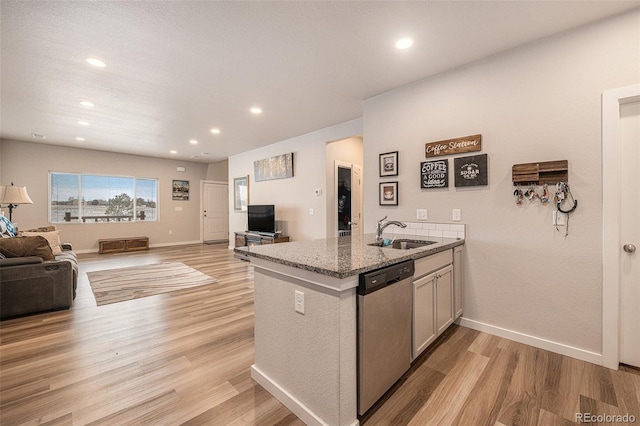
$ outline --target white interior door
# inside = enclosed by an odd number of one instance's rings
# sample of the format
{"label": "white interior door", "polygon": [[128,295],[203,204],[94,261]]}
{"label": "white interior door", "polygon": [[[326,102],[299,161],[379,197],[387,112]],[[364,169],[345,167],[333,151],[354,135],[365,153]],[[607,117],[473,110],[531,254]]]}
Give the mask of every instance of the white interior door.
{"label": "white interior door", "polygon": [[203,185],[203,241],[221,241],[228,240],[229,236],[228,211],[228,184],[205,182]]}
{"label": "white interior door", "polygon": [[636,248],[640,248],[640,101],[636,100],[632,102],[620,104],[620,144],[622,152],[622,178],[621,191],[622,195],[621,218],[621,232],[620,239],[623,246],[621,259],[620,282],[620,316],[621,320],[620,345],[620,362],[638,367],[640,367],[640,305],[640,255]]}

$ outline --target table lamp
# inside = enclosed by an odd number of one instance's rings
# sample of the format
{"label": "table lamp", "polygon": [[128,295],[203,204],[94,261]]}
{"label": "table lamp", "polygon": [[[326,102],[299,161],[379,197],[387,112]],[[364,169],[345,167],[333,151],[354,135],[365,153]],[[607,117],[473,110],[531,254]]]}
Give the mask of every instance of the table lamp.
{"label": "table lamp", "polygon": [[9,209],[9,220],[12,221],[12,212],[14,208],[21,204],[33,204],[33,202],[29,196],[27,190],[25,186],[14,186],[14,183],[12,181],[11,185],[0,186],[0,206],[6,204]]}

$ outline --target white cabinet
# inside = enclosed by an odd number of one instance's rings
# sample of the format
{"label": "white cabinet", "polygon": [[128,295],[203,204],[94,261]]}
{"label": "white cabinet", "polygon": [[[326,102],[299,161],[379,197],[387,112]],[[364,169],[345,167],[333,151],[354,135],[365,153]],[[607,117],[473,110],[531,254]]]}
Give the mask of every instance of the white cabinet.
{"label": "white cabinet", "polygon": [[436,312],[436,323],[438,335],[439,335],[444,331],[453,323],[454,319],[453,286],[453,269],[451,265],[448,266],[435,272]]}
{"label": "white cabinet", "polygon": [[440,334],[454,321],[454,300],[453,277],[453,250],[448,250],[428,257],[416,260],[415,265],[416,272],[413,284],[413,333],[412,360],[418,357],[433,341]]}
{"label": "white cabinet", "polygon": [[414,281],[413,286],[413,333],[412,360],[425,350],[428,345],[437,337],[436,328],[435,312],[433,308],[434,304],[435,280],[435,272],[426,276]]}
{"label": "white cabinet", "polygon": [[453,249],[453,279],[454,301],[454,305],[455,319],[459,318],[463,312],[463,263],[463,246],[458,246]]}

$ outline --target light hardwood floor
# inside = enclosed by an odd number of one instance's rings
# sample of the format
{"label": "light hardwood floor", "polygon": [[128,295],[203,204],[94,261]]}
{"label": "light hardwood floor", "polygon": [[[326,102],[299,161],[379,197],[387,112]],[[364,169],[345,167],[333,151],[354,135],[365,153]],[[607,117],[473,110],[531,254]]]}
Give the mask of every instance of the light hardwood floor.
{"label": "light hardwood floor", "polygon": [[[42,314],[0,322],[0,424],[109,425],[299,425],[303,423],[250,378],[249,368],[253,361],[253,272],[249,264],[235,259],[225,245],[194,245],[153,249],[147,252],[80,256],[79,294],[71,310]],[[576,412],[607,414],[632,414],[640,424],[640,374],[631,368],[615,371],[454,325],[412,368],[372,414],[361,421],[365,425],[531,425],[574,424]],[[85,272],[165,261],[179,261],[221,280],[215,284],[97,307]]]}

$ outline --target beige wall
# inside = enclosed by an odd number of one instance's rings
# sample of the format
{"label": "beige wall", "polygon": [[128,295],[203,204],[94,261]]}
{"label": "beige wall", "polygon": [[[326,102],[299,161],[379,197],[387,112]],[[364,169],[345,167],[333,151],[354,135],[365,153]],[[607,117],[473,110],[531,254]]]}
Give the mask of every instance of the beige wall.
{"label": "beige wall", "polygon": [[[58,228],[62,230],[62,239],[73,244],[77,251],[97,251],[97,239],[104,238],[145,235],[149,237],[151,245],[166,245],[200,241],[200,181],[206,179],[207,169],[206,164],[161,159],[24,142],[4,140],[1,147],[1,174],[2,182],[13,180],[17,184],[26,185],[34,204],[20,206],[14,213],[14,220],[23,229],[42,226],[48,223],[48,187],[49,171],[76,173],[91,173],[99,175],[115,175],[151,178],[159,178],[159,194],[160,220],[155,222],[73,224],[57,224]],[[190,180],[190,201],[172,201],[171,186],[173,179]],[[176,172],[178,166],[186,167],[186,172]],[[176,212],[175,207],[183,209]]]}
{"label": "beige wall", "polygon": [[[233,211],[233,177],[249,175],[249,204],[275,204],[277,226],[285,234],[290,236],[292,240],[305,240],[325,238],[326,234],[326,143],[362,134],[362,119],[357,119],[257,149],[233,156],[229,158],[230,218],[230,241],[234,240],[234,232],[246,230],[246,212]],[[253,169],[253,161],[291,152],[294,153],[294,178],[256,182]],[[322,196],[316,196],[314,189],[322,189]],[[309,209],[313,209],[314,215],[309,215]]]}
{"label": "beige wall", "polygon": [[210,181],[227,182],[228,180],[228,160],[218,162],[214,163],[208,165],[206,179]]}
{"label": "beige wall", "polygon": [[[640,64],[640,12],[635,12],[533,44],[368,100],[364,107],[365,173],[365,231],[373,232],[376,218],[389,214],[390,219],[415,220],[417,208],[428,208],[430,221],[450,222],[453,208],[462,208],[462,222],[467,224],[465,276],[465,317],[480,326],[498,327],[586,351],[601,354],[602,300],[602,252],[601,93],[606,90],[638,83]],[[421,190],[419,186],[419,164],[424,160],[424,143],[482,133],[483,152],[489,156],[489,186],[456,189],[451,175],[447,190]],[[569,160],[569,183],[580,205],[571,217],[568,237],[551,226],[553,206],[529,202],[519,207],[514,202],[511,170],[512,164],[563,159]],[[399,150],[399,207],[378,207],[378,153]]]}

